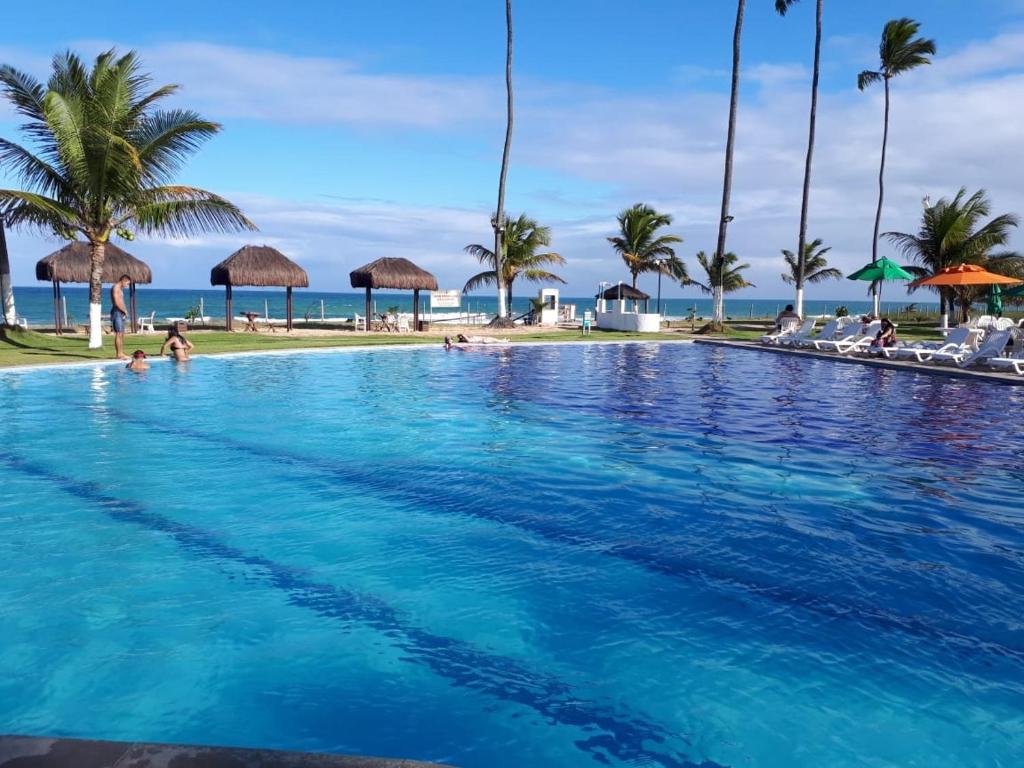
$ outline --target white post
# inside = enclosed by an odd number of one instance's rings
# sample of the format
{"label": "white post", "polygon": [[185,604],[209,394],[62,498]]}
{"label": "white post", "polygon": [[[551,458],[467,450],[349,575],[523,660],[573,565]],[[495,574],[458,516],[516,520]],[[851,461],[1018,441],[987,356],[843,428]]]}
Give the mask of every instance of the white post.
{"label": "white post", "polygon": [[102,328],[101,324],[102,314],[102,305],[99,303],[89,303],[89,338],[88,349],[97,349],[102,348]]}
{"label": "white post", "polygon": [[265,309],[264,315],[265,319],[269,325],[269,320],[270,318],[269,313],[269,309],[268,300],[265,299],[264,305],[265,304],[264,310]]}
{"label": "white post", "polygon": [[67,304],[66,300],[66,296],[62,294],[61,296],[62,312],[63,326],[67,327],[69,325],[68,320]]}
{"label": "white post", "polygon": [[320,300],[321,308],[321,321],[325,321],[325,304],[323,299]]}

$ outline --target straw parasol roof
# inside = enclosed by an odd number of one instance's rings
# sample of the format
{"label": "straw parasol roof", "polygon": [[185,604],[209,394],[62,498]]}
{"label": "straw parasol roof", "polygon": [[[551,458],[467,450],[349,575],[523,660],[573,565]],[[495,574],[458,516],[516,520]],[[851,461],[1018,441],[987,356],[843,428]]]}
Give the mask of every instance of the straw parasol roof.
{"label": "straw parasol roof", "polygon": [[[37,262],[36,267],[36,279],[43,281],[70,283],[88,283],[90,279],[91,245],[83,241],[74,241]],[[112,283],[126,273],[134,283],[147,284],[152,283],[152,272],[148,265],[112,243],[107,243],[101,282]]]}
{"label": "straw parasol roof", "polygon": [[350,272],[351,287],[356,288],[417,290],[438,290],[436,277],[404,258],[390,258],[384,257]]}
{"label": "straw parasol roof", "polygon": [[628,300],[636,300],[645,301],[650,299],[650,296],[642,291],[625,284],[617,284],[604,291],[599,297],[609,300],[616,300],[620,298]]}
{"label": "straw parasol roof", "polygon": [[252,286],[258,287],[271,286],[296,287],[307,288],[309,283],[307,272],[276,249],[266,246],[246,245],[211,269],[211,285]]}

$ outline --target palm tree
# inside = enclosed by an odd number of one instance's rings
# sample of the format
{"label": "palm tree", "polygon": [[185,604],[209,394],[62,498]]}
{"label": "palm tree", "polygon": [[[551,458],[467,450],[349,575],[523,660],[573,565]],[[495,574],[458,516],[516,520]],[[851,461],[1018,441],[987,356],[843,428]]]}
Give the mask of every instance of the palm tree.
{"label": "palm tree", "polygon": [[840,279],[844,276],[841,271],[835,268],[828,268],[826,256],[832,247],[822,247],[823,243],[822,239],[817,239],[805,245],[804,258],[799,260],[790,250],[781,250],[789,270],[781,275],[783,281],[791,285],[796,284],[799,279],[807,283],[816,284],[827,280]]}
{"label": "palm tree", "polygon": [[684,242],[682,238],[673,234],[658,235],[658,230],[673,223],[671,215],[658,213],[654,208],[642,203],[638,203],[619,214],[617,218],[621,234],[607,238],[615,250],[623,259],[632,277],[632,287],[636,288],[639,274],[658,271],[673,277],[685,285],[689,280],[685,266],[675,253],[672,244]]}
{"label": "palm tree", "polygon": [[[1010,237],[1010,230],[1018,226],[1019,218],[1011,214],[1000,214],[986,223],[981,222],[991,214],[991,205],[984,190],[979,190],[968,198],[966,188],[961,188],[952,199],[943,198],[933,205],[925,204],[918,234],[886,232],[885,237],[906,257],[917,263],[920,267],[908,267],[908,271],[924,277],[945,268],[965,263],[981,264],[994,272],[1019,271],[1021,258],[1015,253],[992,251],[1006,246]],[[955,297],[961,301],[961,317],[965,320],[974,292],[960,289],[939,288],[940,310],[943,316],[943,327],[948,324],[948,309],[953,307]]]}
{"label": "palm tree", "polygon": [[548,265],[565,265],[565,259],[559,254],[552,252],[537,253],[539,249],[549,246],[551,237],[550,229],[539,224],[524,213],[517,218],[508,221],[503,242],[504,254],[500,261],[495,259],[494,252],[478,244],[467,245],[464,250],[491,268],[472,277],[465,284],[463,292],[467,293],[480,287],[498,283],[498,268],[502,271],[501,284],[504,288],[503,296],[510,309],[512,302],[512,285],[519,276],[531,282],[551,282],[566,283],[561,277],[542,268]]}
{"label": "palm tree", "polygon": [[506,0],[506,31],[507,35],[506,46],[506,129],[499,182],[497,209],[491,224],[494,230],[494,248],[491,254],[497,254],[495,265],[497,300],[497,315],[492,325],[499,326],[508,325],[507,317],[512,308],[505,303],[506,293],[504,282],[505,270],[502,269],[501,260],[505,252],[502,241],[508,223],[504,211],[505,190],[508,170],[514,115],[512,76],[513,36],[512,13],[511,0]]}
{"label": "palm tree", "polygon": [[155,105],[178,89],[172,84],[149,91],[150,77],[142,72],[135,51],[120,57],[112,50],[98,55],[91,70],[71,51],[54,57],[52,74],[46,87],[28,75],[8,66],[0,67],[0,89],[27,123],[22,129],[35,146],[31,148],[0,139],[0,160],[19,175],[25,190],[0,190],[0,209],[11,226],[27,226],[69,239],[84,237],[91,245],[90,284],[90,348],[101,348],[101,280],[107,242],[115,234],[130,240],[135,233],[187,236],[202,231],[232,231],[256,228],[233,203],[208,191],[170,183],[186,159],[221,128],[188,110],[155,111]]}
{"label": "palm tree", "polygon": [[[808,269],[804,257],[807,253],[806,245],[811,175],[816,128],[816,116],[820,69],[820,60],[822,33],[823,0],[816,0],[816,25],[810,111],[808,139],[804,173],[797,253],[800,255],[794,282],[796,289],[796,313],[803,317],[803,310],[805,275]],[[775,0],[775,8],[780,15],[785,16],[790,7],[799,0]]]}
{"label": "palm tree", "polygon": [[[935,41],[916,37],[920,24],[908,18],[890,20],[884,28],[880,45],[880,70],[864,70],[858,76],[858,87],[861,91],[880,80],[884,83],[884,112],[883,135],[879,177],[879,193],[872,242],[872,264],[878,260],[878,241],[884,194],[884,177],[890,114],[890,80],[899,75],[931,62],[930,57],[936,53]],[[875,316],[879,315],[879,294],[876,286],[872,286]]]}
{"label": "palm tree", "polygon": [[713,295],[713,317],[720,317],[724,320],[724,295],[748,287],[756,287],[751,283],[747,282],[741,273],[750,267],[748,263],[737,264],[738,258],[734,253],[727,252],[720,258],[716,256],[710,259],[704,251],[699,251],[695,257],[707,276],[707,284],[692,280],[704,293]]}
{"label": "palm tree", "polygon": [[3,323],[4,327],[11,328],[16,325],[17,318],[10,267],[9,256],[6,245],[4,216],[0,215],[0,309],[2,309]]}
{"label": "palm tree", "polygon": [[[727,227],[733,218],[729,213],[732,179],[732,173],[738,103],[742,28],[745,9],[745,0],[738,0],[733,40],[733,52],[730,106],[728,123],[722,201],[717,244],[715,254],[716,261],[721,261],[725,255]],[[720,306],[721,302],[716,302],[712,322],[713,328],[720,329],[724,321],[724,306]]]}

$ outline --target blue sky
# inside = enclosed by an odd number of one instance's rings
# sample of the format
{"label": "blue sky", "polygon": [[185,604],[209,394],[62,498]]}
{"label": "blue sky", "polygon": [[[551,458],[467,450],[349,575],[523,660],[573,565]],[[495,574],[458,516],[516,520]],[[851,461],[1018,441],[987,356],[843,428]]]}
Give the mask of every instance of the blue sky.
{"label": "blue sky", "polygon": [[[182,102],[223,123],[225,129],[187,168],[181,180],[215,190],[240,202],[262,228],[256,235],[132,243],[131,249],[151,262],[160,287],[206,285],[209,267],[246,241],[273,243],[308,267],[315,288],[345,290],[350,269],[382,255],[405,255],[437,273],[444,287],[459,287],[476,267],[460,250],[468,242],[487,242],[502,138],[503,3],[498,0],[250,3],[183,1],[168,12],[148,3],[135,6],[129,19],[115,2],[52,3],[43,24],[30,3],[5,8],[0,59],[44,77],[50,55],[69,46],[89,56],[109,45],[138,49],[157,80],[183,85]],[[614,232],[616,211],[642,200],[674,214],[684,260],[696,271],[694,252],[712,249],[720,183],[734,4],[730,2],[518,0],[515,4],[517,116],[507,207],[512,214],[524,210],[553,228],[555,248],[569,260],[567,293],[587,294],[598,281],[625,276],[604,238]],[[852,270],[869,256],[881,122],[880,93],[857,93],[855,73],[874,64],[881,26],[894,15],[915,17],[940,48],[935,66],[895,84],[891,166],[884,229],[915,229],[922,197],[952,195],[960,185],[990,190],[996,211],[1024,212],[1017,174],[1024,105],[1024,2],[1020,0],[872,0],[854,3],[826,0],[820,136],[810,232],[833,246],[836,265]],[[750,297],[784,297],[778,249],[794,247],[806,122],[814,1],[804,0],[780,20],[769,1],[749,1],[745,31],[743,86],[730,248],[752,264]],[[59,243],[16,233],[10,238],[17,284],[31,283],[33,263]],[[860,298],[861,287],[843,282],[812,289],[812,298]],[[14,136],[12,115],[0,106],[0,136]],[[673,288],[670,295],[694,295],[694,289]]]}

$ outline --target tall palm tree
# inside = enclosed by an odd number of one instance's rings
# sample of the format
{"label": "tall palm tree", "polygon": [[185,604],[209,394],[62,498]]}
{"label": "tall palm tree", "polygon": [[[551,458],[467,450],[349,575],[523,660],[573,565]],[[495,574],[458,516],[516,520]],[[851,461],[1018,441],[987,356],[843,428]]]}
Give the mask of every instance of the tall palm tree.
{"label": "tall palm tree", "polygon": [[[805,262],[810,188],[813,154],[815,140],[817,103],[820,71],[820,60],[822,33],[823,0],[816,0],[816,24],[808,140],[805,162],[797,252],[799,256],[797,270],[794,274],[794,283],[796,290],[796,311],[802,318],[803,312],[805,275],[809,267]],[[775,8],[780,15],[785,16],[790,7],[799,0],[775,0]]]}
{"label": "tall palm tree", "polygon": [[3,325],[8,328],[14,327],[17,320],[9,258],[6,242],[4,217],[0,214],[0,309],[2,307]]}
{"label": "tall palm tree", "polygon": [[646,204],[638,203],[619,214],[617,218],[621,234],[607,238],[615,250],[623,259],[632,277],[632,287],[636,288],[639,275],[648,272],[660,272],[671,276],[685,284],[689,280],[684,263],[676,256],[672,244],[684,242],[680,236],[670,234],[658,235],[658,229],[671,225],[673,218],[668,214],[661,214]]}
{"label": "tall palm tree", "polygon": [[798,280],[813,284],[835,279],[840,279],[844,276],[840,270],[828,267],[826,256],[832,247],[822,247],[823,242],[820,238],[805,245],[804,258],[799,260],[790,250],[781,250],[789,270],[781,275],[783,281],[791,285],[796,284]]}
{"label": "tall palm tree", "polygon": [[506,293],[504,285],[504,271],[501,267],[501,260],[504,253],[502,242],[507,222],[504,211],[504,203],[514,117],[512,74],[513,38],[512,9],[511,0],[506,0],[506,70],[505,74],[506,86],[506,130],[503,148],[496,213],[492,221],[494,232],[494,248],[492,253],[496,255],[496,265],[497,314],[493,325],[504,326],[509,324],[507,319],[512,307],[506,305]]}
{"label": "tall palm tree", "polygon": [[551,233],[549,228],[540,225],[524,213],[517,218],[508,221],[503,242],[504,252],[500,260],[495,259],[494,252],[477,243],[466,246],[465,251],[474,256],[483,264],[491,268],[472,277],[465,284],[463,292],[467,293],[480,287],[498,283],[498,270],[501,269],[501,281],[507,306],[511,308],[513,283],[520,277],[532,282],[551,282],[566,283],[561,277],[543,268],[549,265],[565,265],[565,259],[558,253],[537,251],[550,245]]}
{"label": "tall palm tree", "polygon": [[[741,43],[745,6],[745,0],[738,0],[733,40],[733,53],[731,87],[725,159],[722,202],[715,259],[720,261],[725,256],[727,228],[733,217],[729,214],[732,180],[732,173],[739,91]],[[724,322],[724,305],[720,302],[716,302],[712,322],[713,328],[720,329]]]}
{"label": "tall palm tree", "polygon": [[234,204],[208,191],[170,183],[186,159],[221,128],[188,110],[156,111],[155,105],[178,89],[171,84],[153,90],[134,51],[120,57],[112,50],[98,55],[91,70],[71,51],[55,57],[47,86],[9,66],[0,67],[0,91],[11,101],[16,111],[29,121],[22,127],[32,146],[23,146],[0,139],[0,160],[20,177],[24,190],[0,190],[0,209],[10,225],[31,227],[69,239],[85,238],[91,246],[90,283],[90,348],[101,348],[101,282],[106,246],[114,234],[131,239],[134,233],[186,236],[203,231],[231,231],[256,228]]}
{"label": "tall palm tree", "polygon": [[[879,177],[879,191],[872,243],[872,264],[878,260],[878,242],[884,195],[884,177],[889,127],[890,105],[890,81],[897,76],[923,65],[930,64],[936,49],[934,41],[917,37],[920,24],[908,18],[890,20],[884,28],[879,49],[880,59],[880,70],[864,70],[858,76],[858,87],[861,91],[881,80],[884,85],[884,112],[883,135]],[[876,286],[872,286],[875,316],[879,315],[879,294]]]}
{"label": "tall palm tree", "polygon": [[737,264],[738,258],[734,253],[726,252],[720,259],[717,255],[709,258],[703,250],[696,254],[697,260],[707,276],[707,283],[691,280],[695,284],[704,292],[713,296],[713,317],[720,317],[724,320],[724,295],[747,287],[756,287],[744,278],[742,273],[751,266],[747,263]]}
{"label": "tall palm tree", "polygon": [[[920,267],[908,267],[908,271],[923,277],[945,268],[965,263],[982,264],[993,272],[1006,272],[1007,268],[1019,270],[1020,259],[1017,253],[992,251],[1006,247],[1010,237],[1010,230],[1019,226],[1019,217],[1011,214],[1002,214],[985,223],[981,221],[991,215],[991,205],[984,190],[979,190],[968,198],[966,188],[961,188],[952,199],[943,198],[933,205],[925,204],[919,233],[886,232],[885,236],[901,254],[917,263]],[[939,288],[940,306],[944,327],[948,322],[948,309],[952,308],[955,298],[960,299],[963,320],[974,293],[946,288]]]}

